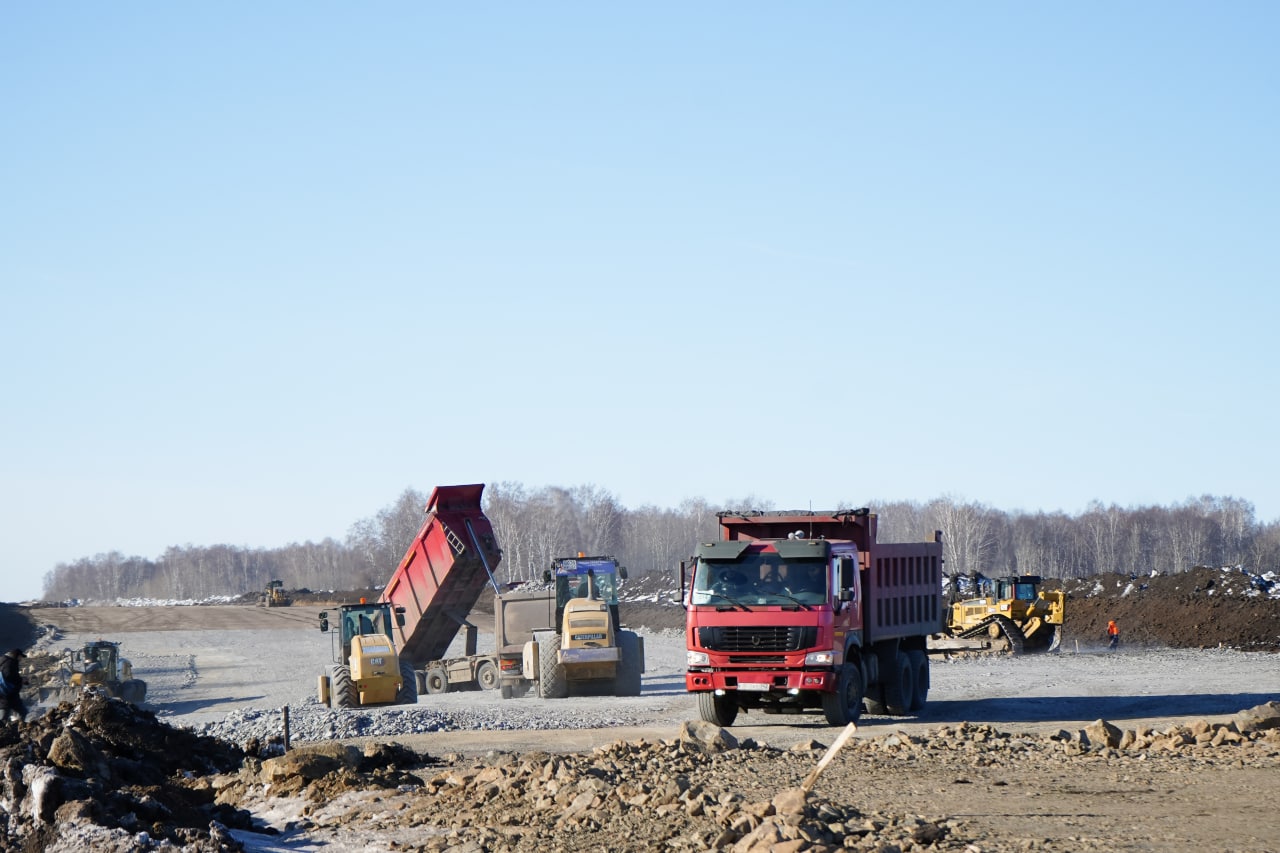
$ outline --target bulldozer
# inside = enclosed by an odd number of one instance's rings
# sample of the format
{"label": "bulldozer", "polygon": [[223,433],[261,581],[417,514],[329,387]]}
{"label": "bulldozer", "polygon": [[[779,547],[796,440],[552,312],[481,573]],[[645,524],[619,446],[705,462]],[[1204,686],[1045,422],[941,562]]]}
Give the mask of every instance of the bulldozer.
{"label": "bulldozer", "polygon": [[266,607],[278,607],[289,606],[292,604],[292,600],[284,590],[283,582],[277,579],[269,582],[264,590],[259,596],[259,605]]}
{"label": "bulldozer", "polygon": [[950,598],[947,616],[946,633],[951,640],[962,641],[954,645],[934,644],[938,648],[989,650],[1016,654],[1038,650],[1056,651],[1061,641],[1065,595],[1061,590],[1047,591],[1041,589],[1042,578],[1036,574],[990,578],[976,572],[967,576],[953,575],[950,580]]}
{"label": "bulldozer", "polygon": [[99,686],[111,696],[138,706],[145,700],[147,686],[145,681],[133,677],[132,663],[119,655],[119,643],[102,640],[98,640],[86,644],[82,649],[67,650],[64,660],[56,675],[57,683],[40,687],[39,692],[40,702],[75,701],[86,687]]}

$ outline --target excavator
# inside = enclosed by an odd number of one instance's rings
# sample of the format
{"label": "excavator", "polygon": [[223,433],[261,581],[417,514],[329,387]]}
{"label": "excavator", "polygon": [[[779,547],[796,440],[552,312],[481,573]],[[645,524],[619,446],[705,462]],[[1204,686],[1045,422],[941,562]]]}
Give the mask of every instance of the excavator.
{"label": "excavator", "polygon": [[1043,580],[1038,574],[989,578],[975,571],[966,576],[953,574],[950,579],[950,598],[947,610],[946,636],[932,642],[933,648],[963,650],[988,650],[1018,654],[1035,650],[1057,651],[1061,640],[1065,595],[1061,590],[1047,591],[1040,588]]}

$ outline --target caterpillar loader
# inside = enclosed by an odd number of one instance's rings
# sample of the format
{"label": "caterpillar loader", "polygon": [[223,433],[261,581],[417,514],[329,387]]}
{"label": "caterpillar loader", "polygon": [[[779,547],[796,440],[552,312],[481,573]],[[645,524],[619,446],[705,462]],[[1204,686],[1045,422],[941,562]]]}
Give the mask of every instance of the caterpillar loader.
{"label": "caterpillar loader", "polygon": [[1065,595],[1061,590],[1047,591],[1040,589],[1042,578],[1036,575],[1026,575],[989,578],[975,572],[968,576],[952,575],[946,633],[952,640],[972,642],[950,645],[935,641],[934,648],[988,650],[1018,654],[1035,650],[1057,651],[1061,640]]}
{"label": "caterpillar loader", "polygon": [[259,596],[259,605],[270,608],[271,607],[291,606],[292,602],[292,598],[284,591],[282,580],[272,580],[267,585],[265,589]]}
{"label": "caterpillar loader", "polygon": [[56,676],[57,683],[41,687],[39,691],[40,702],[75,701],[85,687],[100,686],[110,695],[137,706],[145,700],[147,686],[145,681],[133,677],[131,662],[119,655],[119,643],[101,640],[87,643],[82,649],[68,650],[63,663]]}
{"label": "caterpillar loader", "polygon": [[[418,698],[415,673],[410,663],[396,653],[393,643],[393,618],[396,625],[404,625],[403,608],[395,608],[388,602],[370,603],[362,598],[359,603],[340,605],[337,616],[338,625],[332,627],[331,640],[333,663],[319,678],[318,695],[320,703],[335,708],[350,708],[382,704],[415,704]],[[319,613],[320,631],[331,632],[328,611]]]}

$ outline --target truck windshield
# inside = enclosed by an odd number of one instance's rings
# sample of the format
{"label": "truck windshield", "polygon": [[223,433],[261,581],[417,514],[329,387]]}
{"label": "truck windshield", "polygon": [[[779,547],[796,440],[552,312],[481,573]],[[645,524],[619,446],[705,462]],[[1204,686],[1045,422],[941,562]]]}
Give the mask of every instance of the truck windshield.
{"label": "truck windshield", "polygon": [[828,600],[829,570],[825,560],[780,559],[776,553],[746,554],[740,559],[731,562],[699,560],[694,576],[691,603],[695,605],[729,602],[752,605],[821,604]]}

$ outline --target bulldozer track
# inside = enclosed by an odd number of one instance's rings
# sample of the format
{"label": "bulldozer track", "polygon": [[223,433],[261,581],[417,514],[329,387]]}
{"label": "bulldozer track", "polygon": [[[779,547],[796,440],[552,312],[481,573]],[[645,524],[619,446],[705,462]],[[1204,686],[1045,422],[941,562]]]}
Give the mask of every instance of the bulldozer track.
{"label": "bulldozer track", "polygon": [[1009,644],[1009,652],[1014,655],[1020,655],[1025,651],[1026,637],[1016,623],[1004,616],[996,615],[985,620],[978,625],[957,635],[959,637],[965,639],[975,638],[988,635],[992,626],[996,626]]}

